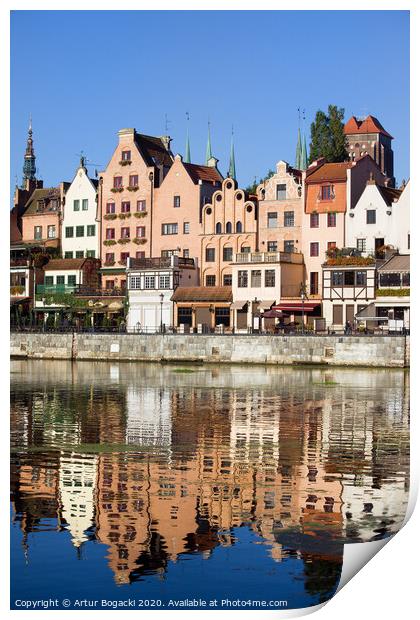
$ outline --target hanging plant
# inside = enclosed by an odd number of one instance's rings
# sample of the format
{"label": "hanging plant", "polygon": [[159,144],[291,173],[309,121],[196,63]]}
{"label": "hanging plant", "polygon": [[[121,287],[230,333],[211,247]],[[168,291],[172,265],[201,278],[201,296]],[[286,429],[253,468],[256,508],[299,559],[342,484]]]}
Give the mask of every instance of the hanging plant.
{"label": "hanging plant", "polygon": [[138,191],[139,187],[140,186],[136,185],[134,186],[129,186],[127,187],[128,191],[129,191],[133,192]]}
{"label": "hanging plant", "polygon": [[117,218],[117,215],[113,213],[109,214],[104,215],[104,219],[107,220],[113,220]]}
{"label": "hanging plant", "polygon": [[118,218],[121,219],[126,219],[131,217],[131,213],[120,213],[119,215],[118,213]]}
{"label": "hanging plant", "polygon": [[108,239],[104,241],[104,245],[107,246],[111,246],[116,244],[116,241],[113,239]]}
{"label": "hanging plant", "polygon": [[138,218],[142,218],[146,217],[147,213],[147,211],[143,211],[141,212],[136,212],[134,213],[134,217]]}
{"label": "hanging plant", "polygon": [[112,187],[111,190],[111,192],[115,193],[120,192],[122,192],[124,188],[122,187]]}
{"label": "hanging plant", "polygon": [[130,238],[122,238],[118,240],[118,243],[121,244],[126,244],[130,242]]}

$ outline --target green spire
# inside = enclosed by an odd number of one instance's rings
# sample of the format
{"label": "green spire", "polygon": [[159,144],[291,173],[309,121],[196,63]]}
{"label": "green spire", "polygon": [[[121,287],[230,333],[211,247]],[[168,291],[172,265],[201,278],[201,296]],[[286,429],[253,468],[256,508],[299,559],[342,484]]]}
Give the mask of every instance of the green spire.
{"label": "green spire", "polygon": [[295,168],[298,170],[302,170],[302,145],[300,127],[298,129],[298,138],[296,148]]}
{"label": "green spire", "polygon": [[189,114],[187,111],[186,115],[187,119],[187,125],[186,142],[185,153],[184,162],[187,163],[191,163],[190,141],[189,138]]}
{"label": "green spire", "polygon": [[301,170],[306,170],[308,166],[308,160],[306,142],[306,138],[304,133],[303,135],[302,145],[301,154]]}
{"label": "green spire", "polygon": [[212,157],[211,141],[210,134],[210,121],[208,121],[208,134],[206,152],[206,164],[207,166],[209,161]]}
{"label": "green spire", "polygon": [[231,143],[230,156],[229,171],[228,173],[230,178],[235,179],[236,179],[236,174],[235,155],[234,150],[233,131],[233,127],[232,129],[232,134]]}

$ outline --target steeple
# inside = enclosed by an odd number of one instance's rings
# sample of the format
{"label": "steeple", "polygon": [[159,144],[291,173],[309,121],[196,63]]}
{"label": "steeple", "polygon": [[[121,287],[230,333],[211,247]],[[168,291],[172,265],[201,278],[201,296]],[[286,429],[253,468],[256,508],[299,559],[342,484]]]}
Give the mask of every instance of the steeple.
{"label": "steeple", "polygon": [[213,155],[212,154],[211,144],[210,129],[210,121],[208,121],[208,135],[207,139],[206,156],[206,165],[209,165],[209,160],[212,159]]}
{"label": "steeple", "polygon": [[190,143],[189,136],[189,114],[187,111],[186,115],[187,119],[187,125],[186,144],[184,162],[187,163],[191,163]]}
{"label": "steeple", "polygon": [[36,165],[35,161],[36,161],[33,145],[32,130],[32,117],[30,116],[26,149],[24,158],[23,173],[22,187],[25,188],[28,182],[36,180]]}
{"label": "steeple", "polygon": [[301,170],[306,170],[308,166],[308,158],[307,153],[306,138],[304,133],[303,135],[302,145],[301,154]]}
{"label": "steeple", "polygon": [[296,148],[295,167],[297,170],[301,170],[302,146],[301,136],[300,127],[298,129],[298,138]]}
{"label": "steeple", "polygon": [[231,145],[230,154],[230,160],[229,167],[228,176],[233,179],[236,179],[236,173],[235,156],[234,151],[233,130],[233,126],[232,129]]}

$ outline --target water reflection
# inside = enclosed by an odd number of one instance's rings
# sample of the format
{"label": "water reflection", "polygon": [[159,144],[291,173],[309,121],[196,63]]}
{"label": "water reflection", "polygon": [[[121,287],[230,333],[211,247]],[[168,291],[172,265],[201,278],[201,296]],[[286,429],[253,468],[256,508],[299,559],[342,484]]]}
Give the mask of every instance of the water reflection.
{"label": "water reflection", "polygon": [[[166,582],[159,590],[172,598],[186,594],[218,597],[227,583],[233,591],[276,598],[279,581],[290,607],[315,604],[333,595],[340,576],[344,542],[372,541],[397,531],[404,517],[408,491],[408,375],[405,371],[314,370],[236,367],[186,369],[160,365],[16,361],[12,363],[12,493],[13,523],[20,528],[25,568],[12,576],[16,593],[40,585],[47,572],[51,587],[60,592],[60,578],[48,572],[48,557],[43,557],[43,573],[35,576],[30,559],[37,554],[36,542],[43,532],[57,549],[69,545],[67,533],[79,559],[96,572],[103,561],[112,572],[114,584],[147,583],[146,591],[152,593],[156,578]],[[75,592],[84,587],[81,568],[67,561]],[[108,573],[97,578],[96,590],[112,591]],[[83,550],[99,544],[105,550],[104,559],[93,557]],[[205,560],[198,570],[188,565],[187,558]],[[183,567],[181,580],[175,568],[180,561]]]}

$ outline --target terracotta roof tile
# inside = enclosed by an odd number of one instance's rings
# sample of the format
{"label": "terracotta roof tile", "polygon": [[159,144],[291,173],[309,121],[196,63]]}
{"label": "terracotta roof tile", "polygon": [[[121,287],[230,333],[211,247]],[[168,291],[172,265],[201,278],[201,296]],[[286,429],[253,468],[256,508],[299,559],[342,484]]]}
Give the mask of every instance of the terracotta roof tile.
{"label": "terracotta roof tile", "polygon": [[44,270],[74,270],[81,269],[87,259],[83,258],[84,259],[52,259],[44,266]]}
{"label": "terracotta roof tile", "polygon": [[222,286],[220,287],[178,287],[175,291],[171,299],[177,302],[232,302],[232,289],[228,286]]}
{"label": "terracotta roof tile", "polygon": [[[325,163],[318,167],[316,167],[314,171],[307,175],[306,180],[307,183],[317,183],[325,181],[346,181],[347,177],[347,170],[355,165],[351,162],[339,162],[337,163]],[[306,172],[309,173],[310,169]]]}
{"label": "terracotta roof tile", "polygon": [[183,163],[184,167],[195,184],[197,184],[199,180],[210,182],[221,182],[223,178],[217,168],[212,166],[208,166],[200,165],[189,163]]}
{"label": "terracotta roof tile", "polygon": [[410,271],[410,255],[402,255],[396,254],[377,269],[382,272],[386,271],[389,272],[397,271],[401,271],[405,272]]}
{"label": "terracotta roof tile", "polygon": [[376,117],[370,115],[362,120],[358,120],[355,116],[351,117],[344,127],[344,132],[346,135],[359,134],[380,133],[393,139],[393,138],[384,128]]}

